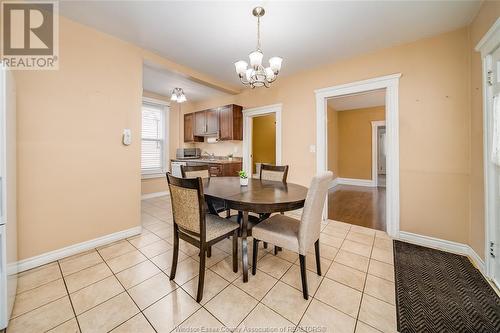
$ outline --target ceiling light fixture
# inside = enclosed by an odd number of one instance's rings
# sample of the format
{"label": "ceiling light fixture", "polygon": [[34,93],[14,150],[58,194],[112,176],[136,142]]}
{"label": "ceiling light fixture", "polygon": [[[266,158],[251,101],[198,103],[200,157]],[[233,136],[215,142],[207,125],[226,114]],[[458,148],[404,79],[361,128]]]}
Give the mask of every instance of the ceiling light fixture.
{"label": "ceiling light fixture", "polygon": [[182,103],[186,101],[188,101],[187,100],[182,88],[174,88],[171,95],[171,101],[174,101],[178,103]]}
{"label": "ceiling light fixture", "polygon": [[250,64],[250,68],[248,68],[248,63],[242,60],[235,63],[235,69],[242,83],[253,88],[265,86],[266,88],[270,87],[270,84],[275,81],[280,71],[282,62],[282,58],[278,57],[273,57],[269,59],[269,67],[262,67],[263,54],[260,48],[260,18],[266,13],[263,7],[255,7],[251,13],[257,18],[257,49],[249,54]]}

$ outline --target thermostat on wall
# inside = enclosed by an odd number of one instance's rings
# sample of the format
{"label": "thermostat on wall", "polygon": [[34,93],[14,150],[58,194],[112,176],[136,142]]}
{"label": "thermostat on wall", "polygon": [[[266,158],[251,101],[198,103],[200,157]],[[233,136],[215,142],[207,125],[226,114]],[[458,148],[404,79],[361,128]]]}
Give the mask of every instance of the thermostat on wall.
{"label": "thermostat on wall", "polygon": [[123,144],[127,146],[131,144],[131,139],[132,141],[131,134],[131,130],[129,129],[124,129],[123,132],[122,140]]}

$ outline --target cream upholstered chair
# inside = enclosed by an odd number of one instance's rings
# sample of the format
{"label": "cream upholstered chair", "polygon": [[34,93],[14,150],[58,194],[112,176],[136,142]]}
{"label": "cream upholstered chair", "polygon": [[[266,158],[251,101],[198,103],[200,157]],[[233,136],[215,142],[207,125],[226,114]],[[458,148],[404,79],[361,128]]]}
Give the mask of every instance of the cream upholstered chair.
{"label": "cream upholstered chair", "polygon": [[[261,180],[282,181],[280,182],[286,183],[287,179],[288,171],[289,167],[288,165],[280,166],[268,164],[262,164],[260,170],[260,174],[259,176]],[[259,218],[262,220],[267,219],[271,214],[260,214]],[[277,252],[282,249],[276,246],[274,248],[274,254],[277,255]],[[264,248],[267,248],[268,246],[267,242],[264,242]]]}
{"label": "cream upholstered chair", "polygon": [[208,178],[210,177],[208,165],[199,165],[195,166],[181,165],[181,173],[183,178],[194,178],[199,177],[204,178]]}
{"label": "cream upholstered chair", "polygon": [[262,164],[260,170],[260,179],[263,180],[268,180],[286,182],[287,178],[288,170],[289,169],[288,165],[283,166],[279,166],[266,164]]}
{"label": "cream upholstered chair", "polygon": [[232,235],[233,239],[233,271],[237,273],[238,267],[238,257],[237,253],[238,243],[238,231],[239,225],[235,222],[220,217],[220,216],[206,213],[204,196],[202,178],[177,178],[168,173],[167,176],[171,198],[174,227],[174,246],[172,264],[170,275],[170,280],[175,279],[179,249],[179,238],[199,248],[200,252],[199,275],[197,298],[197,302],[200,302],[203,296],[203,290],[204,282],[206,253],[210,246]]}
{"label": "cream upholstered chair", "polygon": [[303,298],[308,299],[308,294],[306,272],[306,256],[307,252],[314,243],[315,248],[317,272],[321,276],[319,244],[320,228],[324,203],[327,195],[329,184],[333,177],[333,173],[329,171],[317,175],[312,180],[305,202],[301,219],[300,221],[296,219],[280,214],[274,215],[255,226],[252,231],[253,239],[253,259],[252,274],[256,275],[258,247],[258,241],[268,242],[280,247],[299,253],[303,293]]}

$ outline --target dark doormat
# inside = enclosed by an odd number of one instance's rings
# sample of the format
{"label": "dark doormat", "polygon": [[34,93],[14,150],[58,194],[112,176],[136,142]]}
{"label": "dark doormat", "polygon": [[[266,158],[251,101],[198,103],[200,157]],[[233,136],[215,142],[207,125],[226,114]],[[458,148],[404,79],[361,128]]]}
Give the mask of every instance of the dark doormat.
{"label": "dark doormat", "polygon": [[394,249],[398,329],[400,333],[417,332],[452,332],[489,333],[500,332],[500,299],[481,274],[470,262],[466,257],[399,241],[394,241]]}

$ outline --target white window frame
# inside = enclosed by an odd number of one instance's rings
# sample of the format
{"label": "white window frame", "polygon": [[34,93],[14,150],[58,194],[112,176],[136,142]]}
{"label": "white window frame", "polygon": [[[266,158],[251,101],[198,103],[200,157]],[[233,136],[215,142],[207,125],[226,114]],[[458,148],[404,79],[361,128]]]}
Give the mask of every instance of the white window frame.
{"label": "white window frame", "polygon": [[[143,170],[141,166],[141,178],[144,179],[164,177],[168,169],[169,153],[169,117],[170,105],[168,102],[153,98],[143,97],[141,105],[141,129],[140,133],[141,148],[143,139],[142,136],[142,108],[144,104],[148,104],[157,106],[162,109],[163,140],[162,141],[162,164],[160,169]],[[142,157],[142,150],[141,152],[141,159]]]}

